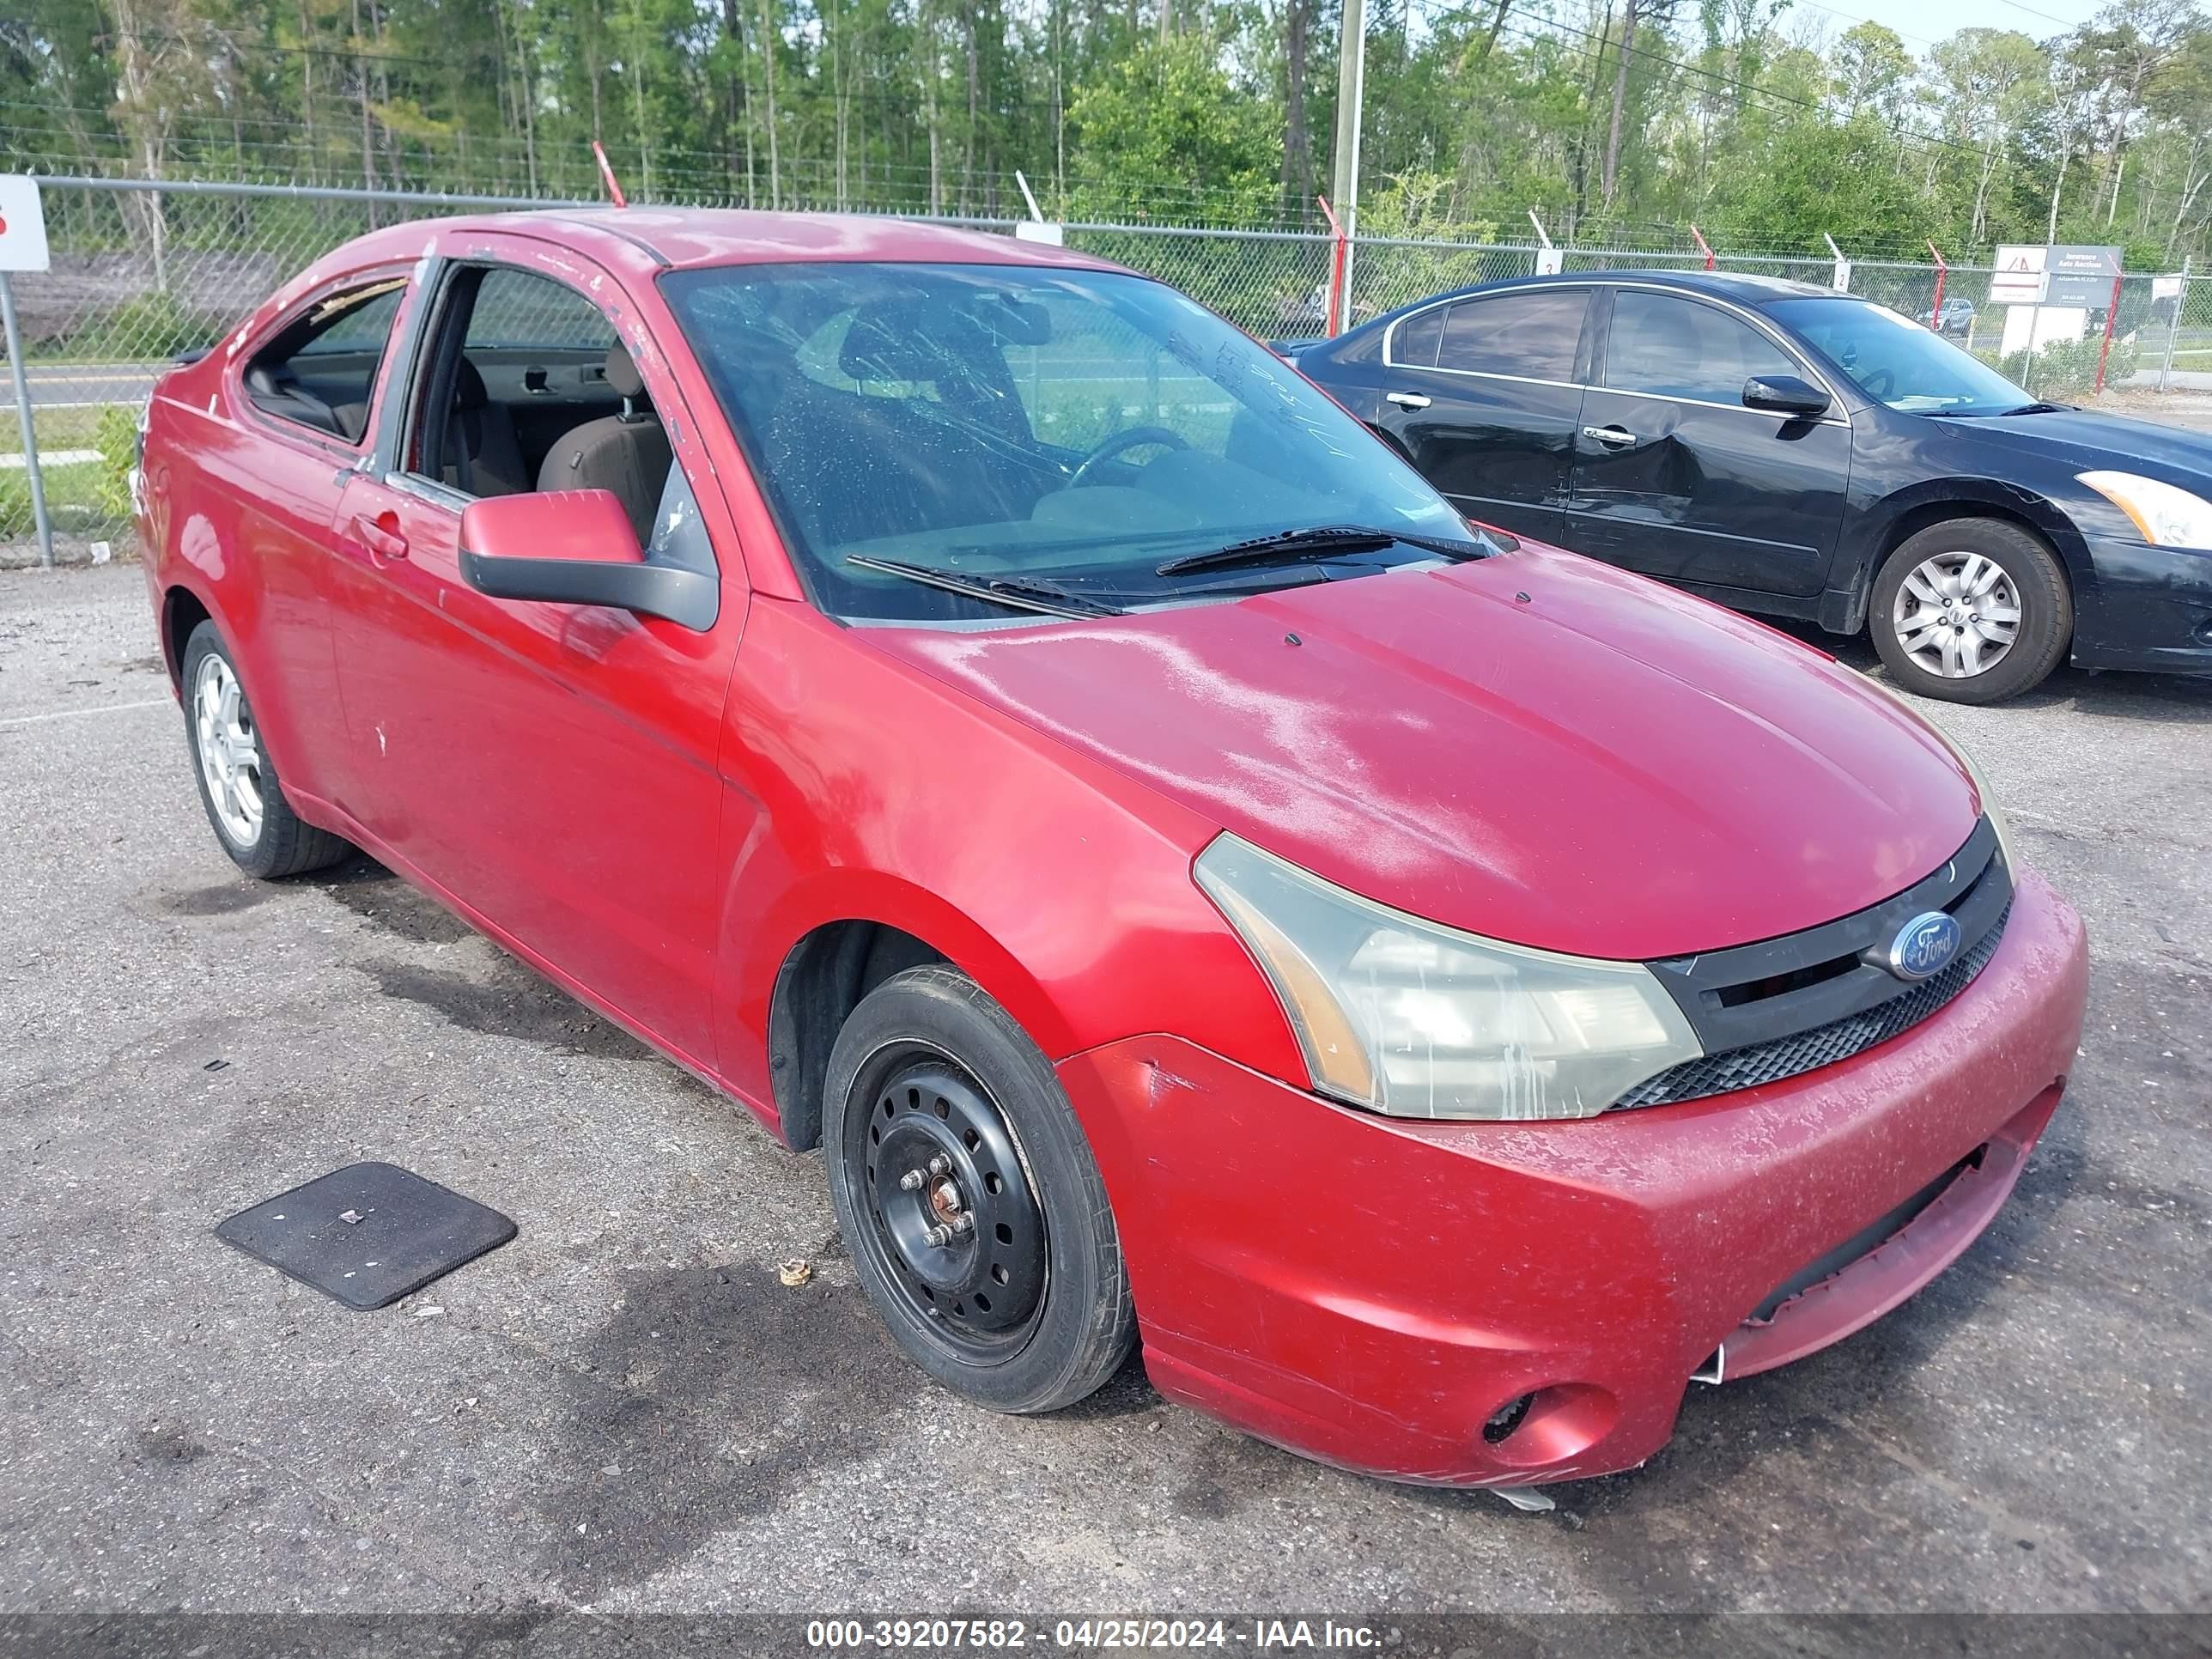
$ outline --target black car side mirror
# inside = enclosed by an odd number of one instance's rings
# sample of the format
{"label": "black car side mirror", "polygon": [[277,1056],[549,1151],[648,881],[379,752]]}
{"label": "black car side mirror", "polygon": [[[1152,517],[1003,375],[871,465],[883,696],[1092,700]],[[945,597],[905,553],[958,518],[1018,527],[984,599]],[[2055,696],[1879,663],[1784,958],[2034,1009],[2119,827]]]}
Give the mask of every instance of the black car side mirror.
{"label": "black car side mirror", "polygon": [[1815,418],[1826,413],[1832,404],[1828,394],[1795,375],[1763,375],[1750,377],[1744,384],[1741,399],[1747,407],[1789,416],[1793,418]]}

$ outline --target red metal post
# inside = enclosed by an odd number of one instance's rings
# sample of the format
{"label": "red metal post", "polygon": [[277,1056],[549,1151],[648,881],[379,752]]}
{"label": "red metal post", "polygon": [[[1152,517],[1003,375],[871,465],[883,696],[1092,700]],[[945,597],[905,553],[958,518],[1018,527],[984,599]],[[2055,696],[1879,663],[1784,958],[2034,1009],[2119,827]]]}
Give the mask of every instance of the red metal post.
{"label": "red metal post", "polygon": [[1331,227],[1333,240],[1332,272],[1329,283],[1325,332],[1333,338],[1340,331],[1340,320],[1348,321],[1345,304],[1345,286],[1347,241],[1343,226],[1325,197],[1316,195],[1316,201]]}
{"label": "red metal post", "polygon": [[1716,257],[1712,249],[1693,222],[1688,228],[1704,257],[1704,269],[1710,271],[1716,268]]}
{"label": "red metal post", "polygon": [[1948,272],[1948,264],[1930,238],[1926,243],[1936,267],[1936,285],[1929,325],[1933,331],[1941,331],[1941,311]]}
{"label": "red metal post", "polygon": [[591,147],[610,198],[617,209],[627,208],[626,198],[617,179],[602,143],[595,138]]}
{"label": "red metal post", "polygon": [[2121,295],[2123,276],[2121,269],[2116,262],[2113,276],[2113,283],[2103,335],[2094,388],[2095,392],[2100,395],[2104,387],[2107,362],[2113,337]]}

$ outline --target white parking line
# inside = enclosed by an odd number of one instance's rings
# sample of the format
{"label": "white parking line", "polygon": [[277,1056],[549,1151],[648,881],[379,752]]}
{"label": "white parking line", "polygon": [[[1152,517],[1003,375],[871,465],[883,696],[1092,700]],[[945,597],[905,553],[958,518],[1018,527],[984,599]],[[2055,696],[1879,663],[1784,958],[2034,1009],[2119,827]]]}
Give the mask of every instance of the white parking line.
{"label": "white parking line", "polygon": [[9,727],[69,718],[152,708],[177,706],[174,696],[49,712],[17,717],[0,718],[0,728]]}

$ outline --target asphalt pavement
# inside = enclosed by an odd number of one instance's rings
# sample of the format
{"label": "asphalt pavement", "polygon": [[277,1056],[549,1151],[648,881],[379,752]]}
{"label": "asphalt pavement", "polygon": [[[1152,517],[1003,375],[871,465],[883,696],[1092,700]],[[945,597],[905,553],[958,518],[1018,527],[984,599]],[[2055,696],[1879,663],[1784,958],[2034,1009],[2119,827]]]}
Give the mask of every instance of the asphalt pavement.
{"label": "asphalt pavement", "polygon": [[[277,885],[240,879],[203,821],[136,567],[0,574],[0,1611],[992,1609],[1553,1610],[2204,1609],[2212,1582],[2211,1275],[2212,683],[2062,673],[2013,706],[1929,711],[1980,757],[2031,858],[2087,915],[2094,962],[2088,1027],[2074,1086],[2014,1200],[1984,1240],[1913,1302],[1837,1348],[1770,1375],[1690,1393],[1675,1442],[1641,1472],[1558,1488],[1555,1514],[1518,1515],[1492,1496],[1400,1488],[1310,1464],[1161,1401],[1134,1363],[1092,1401],[1041,1420],[994,1418],[928,1387],[878,1328],[838,1245],[820,1170],[368,862]],[[516,1217],[519,1238],[392,1310],[355,1314],[241,1256],[213,1237],[219,1218],[343,1163],[394,1160]],[[815,1272],[788,1289],[776,1265],[798,1256]]]}

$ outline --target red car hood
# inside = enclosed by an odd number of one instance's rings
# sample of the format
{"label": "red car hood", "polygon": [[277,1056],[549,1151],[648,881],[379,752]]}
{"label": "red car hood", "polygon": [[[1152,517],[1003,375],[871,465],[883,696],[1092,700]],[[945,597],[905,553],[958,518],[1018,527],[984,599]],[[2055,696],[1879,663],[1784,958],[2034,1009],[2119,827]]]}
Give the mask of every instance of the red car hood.
{"label": "red car hood", "polygon": [[1757,623],[1575,555],[1525,545],[1519,554],[1281,591],[1243,600],[1012,632],[884,629],[863,636],[977,699],[1145,783],[1249,841],[1370,899],[1489,937],[1591,957],[1649,959],[1749,942],[1826,921],[1887,898],[1935,869],[1966,841],[1978,812],[1972,784],[1929,726],[1821,654]]}

